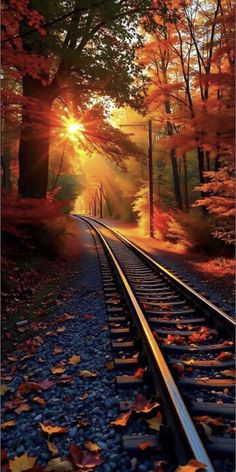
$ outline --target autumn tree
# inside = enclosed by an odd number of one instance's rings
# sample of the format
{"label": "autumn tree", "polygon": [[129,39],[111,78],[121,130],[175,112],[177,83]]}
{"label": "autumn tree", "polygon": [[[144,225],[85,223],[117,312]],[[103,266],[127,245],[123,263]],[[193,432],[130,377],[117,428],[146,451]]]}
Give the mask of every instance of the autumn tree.
{"label": "autumn tree", "polygon": [[[133,61],[137,44],[141,44],[141,38],[137,30],[138,21],[150,3],[146,0],[140,1],[138,7],[133,0],[122,1],[106,0],[99,2],[92,0],[82,3],[76,0],[66,5],[62,2],[31,1],[28,9],[28,1],[21,1],[22,11],[18,14],[19,8],[15,6],[15,1],[5,1],[7,14],[14,14],[17,22],[13,31],[8,27],[4,39],[5,43],[19,42],[25,56],[32,59],[32,68],[26,67],[22,75],[22,83],[23,97],[26,101],[23,105],[19,158],[20,167],[19,192],[22,196],[45,197],[47,189],[49,148],[52,104],[59,95],[66,96],[68,90],[73,92],[75,99],[75,108],[83,111],[83,107],[92,94],[98,95],[101,93],[110,97],[119,105],[127,103],[138,108],[142,95],[142,69]],[[39,65],[43,64],[43,67],[37,67],[37,60]]]}

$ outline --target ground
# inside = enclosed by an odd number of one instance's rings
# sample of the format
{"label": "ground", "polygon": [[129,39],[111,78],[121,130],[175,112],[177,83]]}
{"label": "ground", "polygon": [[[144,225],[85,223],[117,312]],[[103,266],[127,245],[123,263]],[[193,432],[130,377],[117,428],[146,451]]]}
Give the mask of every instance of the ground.
{"label": "ground", "polygon": [[[84,224],[73,218],[75,230],[73,242],[74,248],[73,257],[68,257],[49,259],[22,248],[9,253],[10,243],[3,245],[3,296],[2,335],[3,339],[2,374],[3,413],[2,418],[2,445],[10,459],[25,453],[37,458],[37,464],[44,467],[53,456],[56,449],[59,457],[69,456],[71,443],[78,445],[84,450],[86,440],[96,443],[104,463],[98,466],[100,472],[125,471],[130,470],[130,463],[126,453],[121,450],[121,438],[119,432],[109,423],[117,418],[119,401],[115,387],[115,374],[109,367],[112,356],[99,264],[95,246],[89,230]],[[172,247],[161,249],[157,242],[139,236],[136,229],[113,221],[112,224],[120,231],[153,255],[160,262],[173,269],[216,302],[223,308],[233,309],[226,299],[226,293],[231,294],[232,273],[221,275],[218,283],[216,274],[199,272],[210,260],[201,256],[175,253]],[[138,464],[137,471],[146,471],[151,468],[147,461]],[[61,431],[55,435],[54,427],[58,427]],[[47,433],[48,429],[52,428],[52,434]],[[227,281],[227,292],[224,290]],[[137,392],[133,392],[134,400]]]}

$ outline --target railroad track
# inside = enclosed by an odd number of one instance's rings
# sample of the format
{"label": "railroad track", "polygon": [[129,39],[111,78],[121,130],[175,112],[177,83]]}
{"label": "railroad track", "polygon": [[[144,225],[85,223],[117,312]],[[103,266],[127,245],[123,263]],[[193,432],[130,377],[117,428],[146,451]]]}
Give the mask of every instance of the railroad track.
{"label": "railroad track", "polygon": [[[233,319],[159,264],[143,251],[118,233],[100,222],[82,217],[91,230],[96,242],[100,261],[114,354],[114,363],[117,374],[116,380],[118,392],[122,392],[120,406],[121,412],[131,411],[134,406],[133,396],[126,392],[146,392],[152,401],[159,400],[164,419],[164,425],[157,434],[123,434],[123,444],[125,449],[134,450],[147,441],[154,451],[159,440],[166,446],[173,461],[184,465],[193,458],[206,465],[207,472],[233,471],[234,438],[232,439],[234,413],[233,392],[234,387],[233,372],[234,363],[233,356],[234,348],[233,337],[235,325]],[[172,455],[172,445],[175,451]],[[135,375],[139,371],[141,375]]]}

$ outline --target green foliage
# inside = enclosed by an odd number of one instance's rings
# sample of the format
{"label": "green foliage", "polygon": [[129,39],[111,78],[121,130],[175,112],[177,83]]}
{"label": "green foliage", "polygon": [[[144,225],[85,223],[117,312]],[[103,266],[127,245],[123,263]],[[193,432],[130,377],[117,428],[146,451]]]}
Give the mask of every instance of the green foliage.
{"label": "green foliage", "polygon": [[64,213],[69,213],[73,210],[74,206],[74,204],[77,198],[81,191],[81,188],[78,177],[77,175],[61,175],[58,179],[58,191],[55,196],[55,199],[61,201],[67,202],[64,207]]}

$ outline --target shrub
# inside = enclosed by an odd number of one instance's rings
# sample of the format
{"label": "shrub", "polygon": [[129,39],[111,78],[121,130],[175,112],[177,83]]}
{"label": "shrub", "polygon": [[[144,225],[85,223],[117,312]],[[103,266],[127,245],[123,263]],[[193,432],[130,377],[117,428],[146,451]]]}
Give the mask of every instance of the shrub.
{"label": "shrub", "polygon": [[66,219],[63,213],[63,207],[69,202],[61,201],[55,201],[53,197],[44,200],[40,199],[22,198],[16,195],[3,193],[2,198],[2,228],[3,238],[8,242],[15,241],[18,245],[22,245],[32,249],[36,249],[49,255],[54,257],[60,253],[60,249],[62,245],[62,235],[65,234],[67,225]]}
{"label": "shrub", "polygon": [[182,241],[186,246],[189,250],[196,251],[215,251],[217,244],[212,235],[214,227],[214,218],[210,216],[203,215],[199,210],[193,209],[189,213],[181,212],[176,213],[174,220],[169,226],[169,231],[182,239]]}

